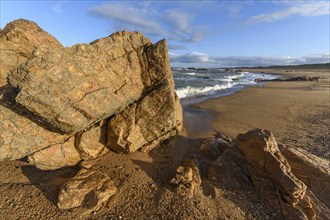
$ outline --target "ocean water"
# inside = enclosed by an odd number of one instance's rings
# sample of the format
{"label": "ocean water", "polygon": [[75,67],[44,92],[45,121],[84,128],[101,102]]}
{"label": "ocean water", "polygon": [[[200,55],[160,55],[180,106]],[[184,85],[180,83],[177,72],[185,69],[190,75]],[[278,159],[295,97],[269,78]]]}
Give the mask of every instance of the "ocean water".
{"label": "ocean water", "polygon": [[262,85],[264,83],[256,82],[255,83],[255,79],[266,79],[266,80],[278,78],[278,76],[261,73],[256,73],[240,71],[235,71],[218,68],[206,69],[180,68],[172,68],[172,72],[174,77],[175,84],[175,88],[176,92],[179,97],[182,104],[184,105],[196,103],[206,100],[206,99],[229,95],[248,86]]}

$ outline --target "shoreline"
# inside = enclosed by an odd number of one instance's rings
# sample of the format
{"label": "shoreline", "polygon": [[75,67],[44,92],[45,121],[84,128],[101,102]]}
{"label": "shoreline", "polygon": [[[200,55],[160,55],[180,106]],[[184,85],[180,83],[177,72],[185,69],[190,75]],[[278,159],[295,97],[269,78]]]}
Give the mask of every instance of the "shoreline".
{"label": "shoreline", "polygon": [[[312,76],[317,76],[321,77],[320,82],[268,82],[261,86],[248,86],[230,95],[213,98],[194,104],[188,105],[188,108],[195,110],[195,116],[189,115],[193,118],[198,118],[209,117],[207,113],[212,113],[213,120],[203,120],[209,122],[209,128],[201,135],[204,137],[210,137],[217,131],[235,138],[238,133],[242,133],[254,128],[263,128],[271,131],[279,142],[304,148],[310,152],[329,158],[330,154],[326,136],[330,132],[325,128],[330,125],[329,112],[330,107],[329,70],[325,69],[289,69],[285,68],[281,69],[266,68],[264,69],[244,69],[244,71],[255,71],[280,75],[281,77]],[[184,128],[192,130],[191,125],[198,126],[196,121],[192,124],[186,124]],[[314,122],[319,122],[314,126],[308,126]],[[322,148],[320,143],[325,143]],[[198,133],[189,135],[198,135]]]}

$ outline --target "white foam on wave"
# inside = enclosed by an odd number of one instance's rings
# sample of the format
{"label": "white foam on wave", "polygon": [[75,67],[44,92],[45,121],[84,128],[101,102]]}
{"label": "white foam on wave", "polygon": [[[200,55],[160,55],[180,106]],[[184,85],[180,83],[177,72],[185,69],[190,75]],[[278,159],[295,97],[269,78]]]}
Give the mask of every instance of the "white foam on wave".
{"label": "white foam on wave", "polygon": [[201,95],[212,95],[216,93],[217,91],[227,89],[232,87],[236,84],[230,83],[226,83],[228,84],[220,85],[217,84],[213,86],[201,87],[193,87],[189,86],[182,88],[177,89],[176,92],[178,96],[180,99],[183,98],[191,97]]}

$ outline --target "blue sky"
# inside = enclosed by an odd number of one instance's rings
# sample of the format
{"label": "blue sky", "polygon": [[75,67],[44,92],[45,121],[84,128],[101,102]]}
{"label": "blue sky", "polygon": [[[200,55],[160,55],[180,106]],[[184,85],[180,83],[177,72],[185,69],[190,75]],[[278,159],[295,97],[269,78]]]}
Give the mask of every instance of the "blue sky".
{"label": "blue sky", "polygon": [[265,1],[261,0],[231,1],[76,1],[11,1],[1,0],[1,29],[10,21],[20,18],[34,21],[42,28],[54,36],[65,46],[69,46],[79,43],[88,43],[96,39],[105,37],[116,31],[121,30],[139,31],[156,42],[163,38],[167,39],[172,66],[220,67],[227,66],[249,66],[295,64],[329,62],[329,27],[330,1]]}

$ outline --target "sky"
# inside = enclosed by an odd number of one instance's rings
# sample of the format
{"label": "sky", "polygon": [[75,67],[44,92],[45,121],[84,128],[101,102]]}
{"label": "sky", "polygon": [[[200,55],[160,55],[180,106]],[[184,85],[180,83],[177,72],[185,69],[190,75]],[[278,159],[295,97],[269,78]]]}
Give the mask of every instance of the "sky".
{"label": "sky", "polygon": [[234,1],[106,1],[29,1],[1,0],[1,18],[0,27],[4,28],[6,24],[16,19],[22,18],[36,22],[40,27],[55,37],[65,46],[71,46],[78,43],[89,43],[97,39],[108,36],[112,33],[121,30],[138,31],[148,37],[155,43],[166,37],[172,66],[181,67],[220,67],[253,66],[286,65],[330,62],[329,30],[330,26],[330,1],[311,0],[305,1],[256,0]]}

